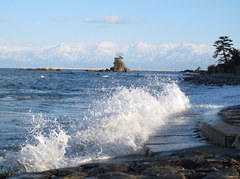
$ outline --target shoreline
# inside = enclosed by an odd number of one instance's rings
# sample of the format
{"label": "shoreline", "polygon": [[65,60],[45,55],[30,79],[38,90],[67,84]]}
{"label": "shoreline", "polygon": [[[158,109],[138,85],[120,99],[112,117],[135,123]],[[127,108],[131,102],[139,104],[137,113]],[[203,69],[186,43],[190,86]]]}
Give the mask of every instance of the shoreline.
{"label": "shoreline", "polygon": [[[82,70],[95,71],[104,70],[104,68],[52,68],[55,69],[70,70]],[[173,70],[162,70],[148,69],[131,69],[131,71],[155,71],[170,72],[179,72],[181,71]]]}
{"label": "shoreline", "polygon": [[[240,151],[236,149],[217,145],[209,143],[201,146],[177,150],[163,152],[153,153],[150,155],[132,155],[124,156],[103,160],[93,161],[83,164],[77,166],[46,170],[48,171],[15,174],[11,173],[6,173],[0,174],[0,178],[66,178],[64,179],[77,178],[117,178],[175,178],[239,178],[240,174],[239,167],[240,169]],[[228,117],[227,112],[231,111],[231,107],[227,107],[222,110],[227,118]],[[221,120],[220,116],[217,120]],[[233,106],[233,108],[237,108]]]}
{"label": "shoreline", "polygon": [[95,161],[77,166],[46,170],[48,171],[37,172],[21,173],[17,174],[9,173],[0,174],[0,178],[63,178],[67,179],[74,178],[111,178],[115,177],[124,178],[194,178],[212,177],[217,178],[235,178],[239,177],[238,169],[240,165],[238,161],[240,155],[239,151],[235,149],[217,146],[213,144],[206,144],[208,145],[180,150],[175,150],[173,151],[160,153],[152,156],[137,155],[133,155],[118,157],[112,159]]}
{"label": "shoreline", "polygon": [[219,86],[228,85],[232,86],[236,85],[240,85],[240,76],[236,76],[235,74],[211,74],[203,73],[198,74],[194,73],[196,74],[188,74],[188,76],[185,76],[184,79],[185,81],[190,82],[197,84],[210,85],[215,85]]}
{"label": "shoreline", "polygon": [[[106,70],[103,68],[65,68],[61,67],[57,68],[53,67],[55,68],[45,68],[44,66],[44,69],[53,69],[54,71],[59,70],[80,70],[91,71],[95,71]],[[152,72],[156,71],[157,73],[157,71],[162,72],[182,72],[179,70],[165,70],[149,69],[131,69],[131,71],[147,71],[151,72],[154,71]],[[1,69],[20,69],[18,70],[22,69],[26,71],[31,71],[31,70],[33,71],[37,69],[41,69],[39,68],[0,68]]]}
{"label": "shoreline", "polygon": [[[96,71],[98,72],[102,70],[106,70],[103,68],[63,68],[59,67],[61,68],[52,68],[54,69],[69,70],[79,70],[92,71]],[[163,70],[149,69],[129,69],[132,71],[151,71],[149,72],[153,71],[166,72],[179,72],[181,71],[173,70]]]}

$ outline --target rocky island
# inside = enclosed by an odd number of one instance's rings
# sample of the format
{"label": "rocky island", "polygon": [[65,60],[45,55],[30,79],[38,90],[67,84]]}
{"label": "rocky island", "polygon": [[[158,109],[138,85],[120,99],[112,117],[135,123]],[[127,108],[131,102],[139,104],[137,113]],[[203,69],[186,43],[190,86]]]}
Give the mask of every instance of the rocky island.
{"label": "rocky island", "polygon": [[114,66],[109,69],[93,70],[87,70],[85,71],[90,71],[105,72],[131,72],[131,70],[127,68],[123,62],[123,56],[121,55],[116,55],[115,59],[114,57],[114,63],[113,61]]}

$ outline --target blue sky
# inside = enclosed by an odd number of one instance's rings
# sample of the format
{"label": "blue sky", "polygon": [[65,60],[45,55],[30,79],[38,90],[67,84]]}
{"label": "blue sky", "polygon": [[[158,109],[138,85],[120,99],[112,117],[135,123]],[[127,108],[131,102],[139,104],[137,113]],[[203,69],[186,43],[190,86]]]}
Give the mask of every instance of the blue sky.
{"label": "blue sky", "polygon": [[240,17],[240,0],[123,0],[119,1],[107,0],[0,0],[0,45],[8,44],[13,45],[18,45],[30,47],[36,47],[54,44],[59,42],[90,43],[98,43],[103,41],[107,41],[119,44],[133,43],[141,41],[153,44],[179,44],[184,43],[203,44],[211,46],[218,37],[222,35],[227,35],[232,39],[235,46],[240,47],[240,39],[239,33],[240,25],[239,21]]}

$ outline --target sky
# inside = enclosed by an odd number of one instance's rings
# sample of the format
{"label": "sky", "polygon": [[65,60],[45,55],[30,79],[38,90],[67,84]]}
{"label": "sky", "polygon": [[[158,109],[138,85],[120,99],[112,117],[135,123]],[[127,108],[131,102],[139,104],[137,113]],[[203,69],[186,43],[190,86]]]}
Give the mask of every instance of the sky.
{"label": "sky", "polygon": [[[62,48],[65,52],[75,44],[85,45],[85,54],[94,53],[93,49],[98,49],[102,42],[108,42],[113,44],[106,48],[118,48],[114,51],[119,51],[127,45],[135,44],[140,42],[145,43],[146,48],[149,50],[149,45],[154,47],[168,44],[171,45],[182,44],[203,45],[211,47],[214,42],[222,35],[227,35],[232,39],[235,47],[240,47],[240,39],[239,33],[240,25],[239,21],[240,17],[240,0],[123,0],[119,1],[107,0],[0,0],[0,67],[12,66],[15,61],[24,61],[21,65],[30,66],[29,59],[33,60],[34,56],[29,56],[27,61],[26,49],[36,54],[36,49],[44,48],[61,43],[66,43]],[[81,66],[81,62],[85,59],[78,56],[75,60],[77,65]],[[140,51],[135,49],[131,55],[131,59],[126,59],[126,63],[133,60],[134,54]],[[154,61],[161,61],[162,56],[155,57]],[[94,67],[94,62],[90,62],[86,65]],[[34,61],[40,61],[43,59],[38,56]],[[210,55],[208,55],[204,61],[209,61]],[[158,53],[162,53],[162,49],[158,49]],[[185,50],[184,53],[193,53]],[[19,52],[18,56],[12,54]],[[129,54],[129,49],[124,53]],[[31,64],[37,67],[37,63]],[[204,53],[205,57],[209,51]],[[44,65],[44,63],[40,62],[38,64]],[[139,57],[143,61],[143,57]],[[174,47],[169,50],[174,50]],[[52,65],[57,65],[52,62]],[[199,65],[199,62],[194,65]]]}

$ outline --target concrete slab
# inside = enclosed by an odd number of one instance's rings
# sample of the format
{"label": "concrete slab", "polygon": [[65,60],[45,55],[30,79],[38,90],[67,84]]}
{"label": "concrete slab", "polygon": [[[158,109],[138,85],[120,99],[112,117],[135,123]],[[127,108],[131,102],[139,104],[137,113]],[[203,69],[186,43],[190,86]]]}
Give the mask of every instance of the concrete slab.
{"label": "concrete slab", "polygon": [[232,145],[237,136],[239,136],[240,134],[240,130],[237,128],[224,122],[221,116],[217,115],[220,110],[213,110],[209,112],[205,113],[201,122],[200,127],[203,134],[207,136],[210,141],[218,145],[223,146],[229,147],[233,147]]}
{"label": "concrete slab", "polygon": [[165,146],[157,145],[145,145],[144,150],[145,150],[145,154],[150,156],[159,154],[159,153],[171,151],[177,150],[181,150],[191,148],[200,146],[204,146],[208,144],[206,142],[200,143],[194,143],[190,142],[188,143],[178,143],[162,144]]}
{"label": "concrete slab", "polygon": [[159,136],[172,135],[176,136],[176,135],[180,136],[178,135],[193,135],[194,130],[197,130],[197,128],[194,128],[193,125],[186,125],[182,124],[184,125],[164,125],[160,128],[156,130],[158,132],[156,132],[151,136]]}
{"label": "concrete slab", "polygon": [[197,121],[196,120],[193,124],[185,123],[184,122],[180,124],[173,124],[173,123],[162,126],[153,134],[145,144],[144,146],[144,150],[146,155],[155,155],[164,152],[168,152],[170,151],[183,149],[195,147],[205,145],[207,144],[207,142],[200,138],[199,138],[197,125]]}
{"label": "concrete slab", "polygon": [[178,136],[156,136],[152,137],[147,141],[145,145],[154,145],[169,144],[173,144],[186,143],[193,142],[193,143],[197,140],[195,136],[194,138],[194,135],[188,136],[184,135],[180,136],[182,135]]}

